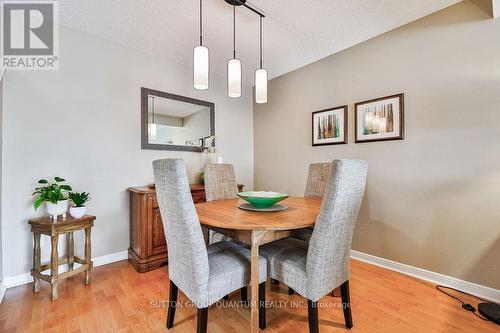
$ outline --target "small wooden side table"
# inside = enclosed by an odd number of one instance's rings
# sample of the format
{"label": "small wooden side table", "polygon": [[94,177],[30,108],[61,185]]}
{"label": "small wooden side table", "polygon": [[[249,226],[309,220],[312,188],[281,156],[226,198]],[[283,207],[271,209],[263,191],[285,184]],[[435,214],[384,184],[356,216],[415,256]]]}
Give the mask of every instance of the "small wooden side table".
{"label": "small wooden side table", "polygon": [[[62,280],[85,271],[85,285],[91,284],[91,270],[93,266],[91,259],[91,229],[94,224],[96,217],[87,215],[79,219],[75,219],[68,215],[65,219],[59,217],[55,222],[49,217],[29,220],[34,239],[33,260],[33,268],[30,272],[34,279],[33,293],[40,292],[40,280],[43,280],[51,284],[51,296],[52,302],[58,298],[57,284]],[[74,255],[74,246],[73,231],[85,230],[85,246],[84,259],[78,257]],[[42,234],[51,237],[51,255],[50,264],[41,265],[41,257],[40,238]],[[66,234],[67,246],[68,252],[66,256],[59,258],[58,251],[58,245],[59,235]],[[61,264],[68,264],[68,271],[59,275],[58,269]],[[82,265],[76,269],[73,269],[74,261]],[[50,268],[50,275],[41,273]]]}

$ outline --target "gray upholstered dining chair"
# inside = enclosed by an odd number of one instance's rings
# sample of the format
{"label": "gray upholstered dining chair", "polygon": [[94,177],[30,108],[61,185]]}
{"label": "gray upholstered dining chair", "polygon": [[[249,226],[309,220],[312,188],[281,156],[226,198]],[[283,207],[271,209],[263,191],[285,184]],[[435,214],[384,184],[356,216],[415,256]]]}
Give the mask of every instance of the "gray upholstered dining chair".
{"label": "gray upholstered dining chair", "polygon": [[206,198],[207,201],[221,200],[237,198],[238,189],[233,164],[207,164],[204,171],[204,175]]}
{"label": "gray upholstered dining chair", "polygon": [[[208,307],[226,295],[239,289],[246,288],[250,282],[250,270],[251,254],[249,250],[233,242],[220,241],[207,247],[204,241],[200,224],[190,192],[188,179],[185,165],[182,159],[165,159],[153,161],[153,165],[157,197],[164,228],[169,258],[168,266],[170,282],[170,290],[167,320],[167,328],[173,327],[178,288],[196,305],[198,321],[197,332],[206,332],[207,327]],[[265,293],[266,267],[266,259],[259,257],[259,292]],[[260,306],[259,311],[261,317],[265,318],[265,309]],[[262,321],[261,328],[265,328],[265,321]]]}
{"label": "gray upholstered dining chair", "polygon": [[[331,163],[310,163],[306,187],[304,197],[313,198],[322,198],[324,194],[330,175]],[[293,237],[309,242],[312,235],[313,228],[302,228],[297,230],[293,232]]]}
{"label": "gray upholstered dining chair", "polygon": [[268,271],[271,278],[281,281],[293,289],[308,300],[309,333],[315,333],[319,332],[317,301],[334,289],[340,286],[346,327],[351,329],[352,325],[349,290],[349,266],[351,245],[355,224],[363,198],[367,174],[367,162],[358,160],[334,160],[331,167],[330,178],[326,187],[322,203],[311,239],[309,243],[293,238],[284,239],[260,247],[260,254],[268,260]]}
{"label": "gray upholstered dining chair", "polygon": [[331,163],[311,163],[309,167],[308,176],[304,197],[319,198],[323,197],[330,177]]}
{"label": "gray upholstered dining chair", "polygon": [[[206,198],[207,202],[217,200],[223,200],[237,198],[238,189],[233,164],[206,164],[204,172],[204,177]],[[209,244],[215,242],[223,240],[232,240],[231,238],[215,231],[209,229]]]}

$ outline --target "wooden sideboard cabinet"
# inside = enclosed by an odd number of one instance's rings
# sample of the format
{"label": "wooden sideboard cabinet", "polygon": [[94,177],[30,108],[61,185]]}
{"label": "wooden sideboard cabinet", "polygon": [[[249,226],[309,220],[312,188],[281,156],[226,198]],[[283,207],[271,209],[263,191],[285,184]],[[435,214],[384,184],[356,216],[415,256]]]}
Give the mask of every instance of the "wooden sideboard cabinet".
{"label": "wooden sideboard cabinet", "polygon": [[[167,249],[161,216],[157,201],[155,188],[152,186],[134,187],[128,189],[130,196],[130,247],[128,251],[128,258],[137,271],[142,273],[155,269],[168,262]],[[191,185],[191,193],[195,204],[206,201],[204,185]],[[241,192],[245,185],[239,184],[237,189]]]}

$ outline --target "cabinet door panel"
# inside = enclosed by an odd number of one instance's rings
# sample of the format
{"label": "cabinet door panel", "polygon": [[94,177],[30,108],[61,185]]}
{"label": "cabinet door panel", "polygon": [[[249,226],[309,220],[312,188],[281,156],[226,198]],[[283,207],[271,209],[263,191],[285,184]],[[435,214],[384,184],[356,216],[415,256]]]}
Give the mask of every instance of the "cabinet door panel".
{"label": "cabinet door panel", "polygon": [[150,204],[149,205],[148,228],[148,255],[164,254],[167,250],[165,236],[160,211],[155,197],[151,197],[149,200]]}
{"label": "cabinet door panel", "polygon": [[194,204],[204,202],[206,201],[205,193],[204,189],[203,191],[198,191],[199,190],[195,191],[191,191],[192,196]]}

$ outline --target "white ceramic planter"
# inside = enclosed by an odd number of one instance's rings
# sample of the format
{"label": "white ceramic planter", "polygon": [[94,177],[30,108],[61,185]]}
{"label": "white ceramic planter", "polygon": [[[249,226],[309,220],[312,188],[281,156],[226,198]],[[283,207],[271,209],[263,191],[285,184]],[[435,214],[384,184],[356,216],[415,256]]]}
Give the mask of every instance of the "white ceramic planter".
{"label": "white ceramic planter", "polygon": [[86,206],[81,207],[77,207],[73,206],[74,207],[70,207],[69,211],[71,216],[76,219],[78,219],[84,216],[86,212],[87,208]]}
{"label": "white ceramic planter", "polygon": [[65,199],[67,200],[61,200],[56,203],[58,204],[54,204],[50,202],[46,202],[46,206],[47,212],[52,218],[52,219],[57,220],[58,215],[62,215],[65,219],[68,208],[69,200]]}

